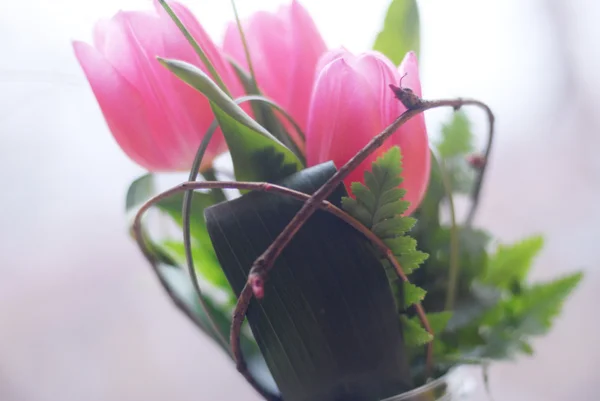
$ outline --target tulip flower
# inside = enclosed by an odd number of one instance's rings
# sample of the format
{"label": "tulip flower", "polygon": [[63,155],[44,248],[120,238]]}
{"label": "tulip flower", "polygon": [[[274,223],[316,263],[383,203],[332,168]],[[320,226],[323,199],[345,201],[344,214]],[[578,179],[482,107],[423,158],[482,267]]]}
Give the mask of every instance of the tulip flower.
{"label": "tulip flower", "polygon": [[[326,52],[326,46],[312,19],[307,12],[296,0],[292,0],[291,5],[281,6],[275,14],[262,11],[256,13],[242,23],[258,85],[262,92],[281,106],[294,118],[302,130],[306,129],[309,103],[318,60]],[[248,66],[238,28],[232,22],[226,31],[223,48],[236,62],[247,69]],[[291,135],[295,138],[295,132],[290,131]]]}
{"label": "tulip flower", "polygon": [[[205,69],[198,56],[163,8],[155,0],[155,11],[118,12],[112,19],[98,21],[94,33],[94,46],[76,40],[73,44],[75,54],[84,71],[99,104],[109,128],[119,145],[132,160],[151,171],[182,171],[190,168],[200,142],[214,118],[209,103],[204,96],[181,81],[157,61],[157,56],[182,60]],[[236,96],[242,93],[241,85],[231,67],[189,10],[182,5],[172,2],[171,6],[205,52],[229,89]],[[226,144],[220,130],[214,136],[203,160],[201,171],[211,165],[214,157],[226,151]]]}
{"label": "tulip flower", "polygon": [[[390,124],[406,109],[389,88],[389,84],[399,85],[400,79],[403,75],[402,87],[411,88],[416,95],[421,96],[421,90],[416,57],[413,52],[408,53],[398,69],[384,56],[376,52],[372,52],[356,56],[346,51],[337,50],[327,53],[320,62],[321,68],[314,86],[310,107],[306,143],[307,162],[309,166],[332,160],[338,168],[347,162],[377,134]],[[364,182],[364,172],[371,169],[372,162],[380,155],[392,146],[399,146],[403,156],[403,182],[401,186],[406,190],[405,199],[411,203],[405,214],[409,214],[417,208],[427,189],[430,167],[430,153],[427,134],[423,115],[419,114],[400,127],[375,153],[370,156],[346,178],[345,183],[349,191],[351,182]]]}

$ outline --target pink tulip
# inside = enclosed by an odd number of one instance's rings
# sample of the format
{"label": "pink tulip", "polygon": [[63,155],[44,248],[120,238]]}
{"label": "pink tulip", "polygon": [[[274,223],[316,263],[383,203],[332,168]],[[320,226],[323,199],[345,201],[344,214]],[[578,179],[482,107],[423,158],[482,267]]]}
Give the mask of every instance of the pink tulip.
{"label": "pink tulip", "polygon": [[[204,68],[196,53],[161,6],[155,0],[155,11],[118,12],[112,19],[97,22],[94,34],[94,46],[76,40],[73,44],[76,56],[86,75],[110,129],[117,142],[131,159],[151,171],[172,171],[189,169],[200,141],[214,118],[208,103],[204,96],[181,81],[156,60],[156,56],[182,60]],[[242,93],[240,83],[222,54],[187,8],[172,1],[171,6],[204,50],[232,93],[238,95]],[[226,151],[226,144],[221,132],[217,132],[213,138],[204,158],[201,169],[210,166],[214,157]]]}
{"label": "pink tulip", "polygon": [[[322,67],[316,80],[311,100],[306,142],[307,161],[309,166],[332,160],[338,168],[347,162],[377,134],[387,126],[406,109],[395,97],[388,84],[399,85],[400,77],[406,74],[402,82],[403,87],[412,89],[417,95],[421,97],[421,89],[416,58],[413,52],[408,53],[398,69],[383,55],[373,52],[356,56],[346,51],[338,50],[327,54],[320,63]],[[347,177],[345,184],[349,190],[351,182],[364,182],[363,175],[366,170],[370,170],[372,162],[380,155],[392,146],[399,146],[403,156],[403,188],[407,191],[405,199],[410,202],[410,207],[405,214],[410,214],[417,208],[426,191],[430,169],[430,153],[423,113],[407,122],[372,155]]]}
{"label": "pink tulip", "polygon": [[[292,0],[290,5],[280,7],[276,13],[258,12],[241,23],[246,37],[258,85],[263,93],[283,107],[294,119],[302,129],[306,130],[310,97],[317,63],[326,50],[325,44],[309,14],[296,0]],[[223,48],[236,62],[247,69],[248,67],[238,29],[235,24],[230,24],[226,32]],[[295,135],[292,129],[291,135]]]}

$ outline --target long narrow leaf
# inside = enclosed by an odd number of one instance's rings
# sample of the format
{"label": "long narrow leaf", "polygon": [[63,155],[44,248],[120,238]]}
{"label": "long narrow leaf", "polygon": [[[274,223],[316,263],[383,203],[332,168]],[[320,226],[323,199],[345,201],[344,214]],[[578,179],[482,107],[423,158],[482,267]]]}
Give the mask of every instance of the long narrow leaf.
{"label": "long narrow leaf", "polygon": [[215,115],[223,132],[231,154],[237,179],[245,181],[275,181],[301,169],[304,165],[293,152],[274,137],[263,127],[250,117],[236,102],[231,99],[200,69],[190,64],[181,61],[160,59],[161,63],[185,82],[205,95],[210,101]]}

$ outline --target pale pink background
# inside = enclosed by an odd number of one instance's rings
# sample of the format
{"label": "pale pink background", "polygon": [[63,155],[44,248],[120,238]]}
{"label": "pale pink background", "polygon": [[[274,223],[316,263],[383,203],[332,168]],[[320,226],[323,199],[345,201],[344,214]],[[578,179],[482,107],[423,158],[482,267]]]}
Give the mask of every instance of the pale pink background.
{"label": "pale pink background", "polygon": [[[128,236],[122,203],[128,183],[143,172],[125,158],[109,134],[92,95],[72,55],[69,39],[89,39],[93,21],[122,9],[150,5],[145,0],[35,0],[0,1],[0,211],[0,401],[69,401],[258,400],[222,353],[170,306]],[[493,367],[491,383],[496,401],[529,401],[598,400],[600,362],[598,308],[600,288],[600,207],[600,112],[600,55],[598,50],[600,3],[590,0],[422,0],[424,25],[422,77],[426,97],[473,96],[490,102],[498,116],[498,146],[493,160],[479,221],[506,241],[541,231],[547,234],[547,247],[533,269],[533,278],[542,279],[581,268],[588,272],[584,283],[569,303],[551,335],[534,342],[536,356]],[[355,1],[339,0],[304,0],[331,46],[343,44],[355,51],[367,49],[382,18],[388,0]],[[189,0],[208,30],[218,36],[231,14],[226,1]],[[243,15],[262,6],[273,7],[278,1],[239,1]],[[429,125],[435,129],[444,113],[429,114]],[[474,113],[480,132],[483,121]]]}

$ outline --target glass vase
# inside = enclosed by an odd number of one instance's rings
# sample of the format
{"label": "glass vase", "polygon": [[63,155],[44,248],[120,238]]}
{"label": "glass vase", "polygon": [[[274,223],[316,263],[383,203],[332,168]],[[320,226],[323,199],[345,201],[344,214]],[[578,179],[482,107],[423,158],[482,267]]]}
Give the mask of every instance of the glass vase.
{"label": "glass vase", "polygon": [[471,399],[476,387],[476,381],[473,376],[465,367],[458,367],[451,370],[445,375],[411,391],[388,398],[381,401],[467,401]]}

